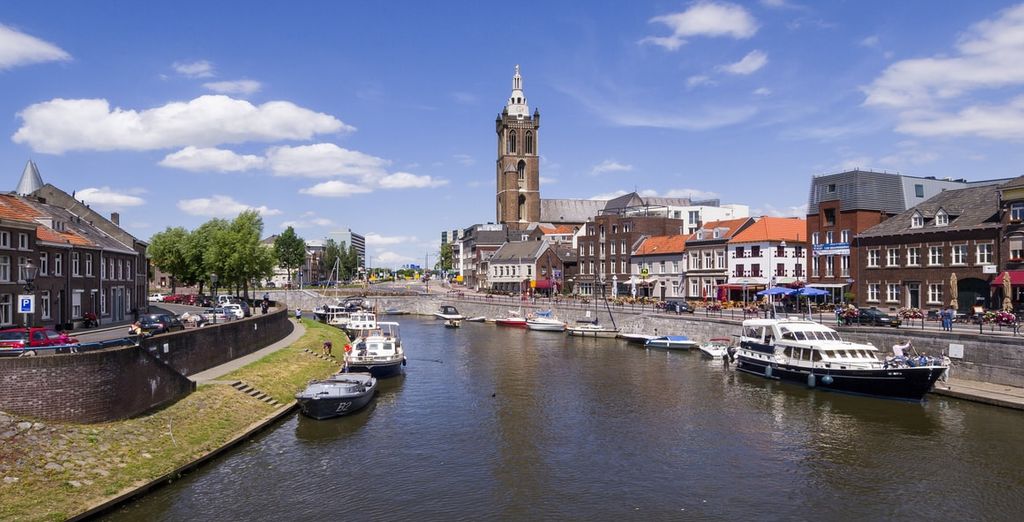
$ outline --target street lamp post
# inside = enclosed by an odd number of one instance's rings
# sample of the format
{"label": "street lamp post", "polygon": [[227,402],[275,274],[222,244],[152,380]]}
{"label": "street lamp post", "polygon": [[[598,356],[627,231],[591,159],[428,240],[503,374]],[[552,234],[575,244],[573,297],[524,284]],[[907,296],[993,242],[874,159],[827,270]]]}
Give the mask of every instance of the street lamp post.
{"label": "street lamp post", "polygon": [[210,278],[213,296],[213,300],[214,310],[212,315],[213,317],[212,324],[216,324],[217,313],[216,311],[219,304],[217,297],[217,291],[218,275],[215,273],[211,273]]}
{"label": "street lamp post", "polygon": [[[34,280],[36,276],[38,268],[34,266],[31,260],[28,260],[24,267],[24,274],[22,274],[24,278],[24,291],[28,293],[32,293],[33,305],[34,308]],[[28,313],[23,313],[23,323],[25,327],[29,327]]]}

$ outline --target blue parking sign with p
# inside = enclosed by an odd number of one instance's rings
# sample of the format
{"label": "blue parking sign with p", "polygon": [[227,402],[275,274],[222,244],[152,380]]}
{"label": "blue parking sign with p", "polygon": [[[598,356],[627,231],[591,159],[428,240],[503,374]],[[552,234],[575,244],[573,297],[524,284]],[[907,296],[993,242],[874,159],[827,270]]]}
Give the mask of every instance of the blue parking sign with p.
{"label": "blue parking sign with p", "polygon": [[19,295],[18,302],[19,306],[18,313],[29,314],[34,313],[34,295]]}

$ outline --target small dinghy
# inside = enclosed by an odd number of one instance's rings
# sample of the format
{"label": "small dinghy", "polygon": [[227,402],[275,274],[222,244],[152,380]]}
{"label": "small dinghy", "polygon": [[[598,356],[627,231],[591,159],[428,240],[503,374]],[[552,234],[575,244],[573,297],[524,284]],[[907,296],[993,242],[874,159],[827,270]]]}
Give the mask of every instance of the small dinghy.
{"label": "small dinghy", "polygon": [[458,320],[452,319],[450,319],[445,321],[444,326],[448,328],[458,328],[461,326],[461,322]]}
{"label": "small dinghy", "polygon": [[707,356],[713,359],[720,359],[726,356],[731,342],[730,338],[711,338],[708,342],[700,344],[699,349],[703,355]]}
{"label": "small dinghy", "polygon": [[377,386],[377,380],[370,373],[338,373],[325,380],[311,382],[305,390],[299,393],[295,397],[303,414],[311,418],[321,420],[346,415],[359,410],[366,406],[374,396]]}

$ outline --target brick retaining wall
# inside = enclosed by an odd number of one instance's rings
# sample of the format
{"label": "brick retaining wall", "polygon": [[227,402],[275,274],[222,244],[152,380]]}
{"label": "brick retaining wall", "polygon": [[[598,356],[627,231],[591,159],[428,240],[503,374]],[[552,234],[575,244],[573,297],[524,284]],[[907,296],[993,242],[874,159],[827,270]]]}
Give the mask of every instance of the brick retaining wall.
{"label": "brick retaining wall", "polygon": [[287,336],[294,328],[284,309],[268,315],[145,339],[140,347],[130,346],[81,353],[11,358],[0,358],[0,410],[21,416],[52,421],[89,423],[110,421],[134,416],[177,400],[192,392],[196,386],[186,376],[258,350]]}

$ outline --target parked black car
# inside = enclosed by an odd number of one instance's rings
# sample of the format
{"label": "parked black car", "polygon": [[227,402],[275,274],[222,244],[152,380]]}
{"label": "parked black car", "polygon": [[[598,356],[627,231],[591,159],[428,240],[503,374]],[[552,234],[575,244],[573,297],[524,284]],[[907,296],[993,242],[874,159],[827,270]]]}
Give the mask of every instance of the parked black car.
{"label": "parked black car", "polygon": [[860,324],[879,326],[888,326],[897,327],[901,325],[901,320],[897,317],[892,316],[875,308],[860,308],[858,316],[855,321]]}
{"label": "parked black car", "polygon": [[668,301],[665,305],[665,310],[669,312],[675,312],[676,314],[687,313],[694,313],[694,309],[687,302],[683,301]]}
{"label": "parked black car", "polygon": [[139,321],[145,334],[153,335],[176,331],[184,330],[185,326],[177,317],[169,314],[148,314],[140,317]]}

